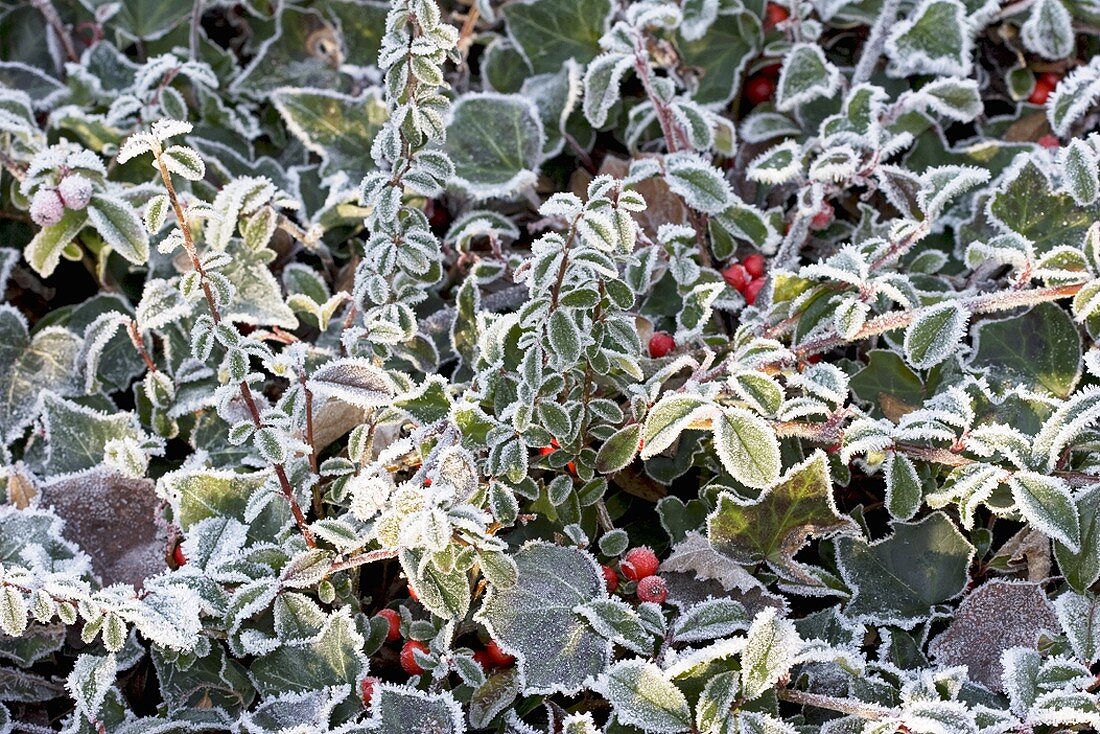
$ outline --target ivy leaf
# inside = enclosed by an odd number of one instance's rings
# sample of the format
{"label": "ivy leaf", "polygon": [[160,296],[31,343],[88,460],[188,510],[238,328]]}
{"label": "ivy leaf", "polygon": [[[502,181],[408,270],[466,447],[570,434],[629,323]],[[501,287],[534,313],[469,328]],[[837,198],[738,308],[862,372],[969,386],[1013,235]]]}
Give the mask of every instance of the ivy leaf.
{"label": "ivy leaf", "polygon": [[964,598],[947,629],[932,641],[928,649],[938,663],[948,666],[966,665],[969,678],[993,690],[1000,690],[1003,670],[1001,663],[1002,653],[1010,648],[1022,646],[1036,648],[1041,631],[1056,633],[1061,630],[1054,610],[1040,584],[994,579],[973,590]]}
{"label": "ivy leaf", "polygon": [[1090,226],[1100,217],[1100,203],[1095,202],[1085,207],[1079,206],[1068,194],[1056,192],[1047,175],[1029,158],[1021,158],[1020,163],[1008,171],[989,202],[987,210],[993,223],[1023,236],[1032,242],[1037,255],[1042,255],[1059,246],[1080,247]]}
{"label": "ivy leaf", "polygon": [[1060,0],[1038,0],[1032,7],[1028,18],[1020,28],[1020,39],[1027,50],[1051,60],[1059,60],[1071,56],[1074,46],[1074,33],[1071,13]]}
{"label": "ivy leaf", "polygon": [[915,523],[893,522],[894,535],[871,544],[860,538],[842,537],[837,540],[836,555],[841,575],[853,594],[845,610],[847,615],[861,621],[895,624],[907,629],[926,620],[935,605],[954,598],[965,589],[968,578],[967,573],[974,549],[943,512],[935,512]]}
{"label": "ivy leaf", "polygon": [[580,64],[586,64],[600,52],[599,40],[607,29],[607,21],[612,5],[610,0],[530,0],[507,4],[503,10],[509,33],[530,63],[534,73],[556,72],[570,58]]}
{"label": "ivy leaf", "polygon": [[269,654],[258,657],[250,666],[250,674],[262,696],[288,692],[316,690],[328,686],[355,684],[366,670],[368,663],[363,651],[364,640],[346,608],[330,615],[321,631],[313,638],[296,645],[285,645]]}
{"label": "ivy leaf", "polygon": [[972,31],[965,6],[957,0],[923,0],[905,20],[895,24],[886,42],[885,51],[892,62],[891,75],[901,77],[917,74],[944,76],[969,76],[973,46]]}
{"label": "ivy leaf", "polygon": [[964,335],[969,313],[956,302],[949,300],[921,310],[911,324],[906,329],[903,344],[907,362],[915,368],[926,369],[937,365],[953,353]]}
{"label": "ivy leaf", "polygon": [[690,730],[692,722],[691,714],[686,697],[665,675],[663,671],[652,663],[640,659],[621,661],[612,667],[601,682],[601,687],[615,710],[616,718],[624,724],[639,727],[646,731],[661,734],[675,734]]}
{"label": "ivy leaf", "polygon": [[727,406],[713,420],[715,449],[723,466],[736,480],[749,487],[764,488],[772,485],[779,477],[781,467],[779,444],[774,432],[768,423],[746,410]]}
{"label": "ivy leaf", "polygon": [[36,398],[41,391],[48,391],[62,395],[74,395],[78,390],[75,362],[81,346],[80,339],[66,329],[59,327],[47,327],[40,330],[31,339],[24,317],[12,306],[0,304],[0,437],[5,445],[14,440],[33,419],[36,411]]}
{"label": "ivy leaf", "polygon": [[453,106],[447,128],[446,151],[455,164],[455,182],[477,199],[512,196],[534,182],[537,169],[541,161],[545,138],[542,123],[535,105],[524,96],[492,93],[469,93],[459,98]]}
{"label": "ivy leaf", "polygon": [[756,502],[746,505],[728,493],[720,494],[715,510],[707,517],[708,536],[715,549],[745,566],[766,561],[781,567],[789,567],[794,563],[793,558],[809,537],[820,537],[842,531],[855,531],[855,525],[850,519],[839,514],[832,496],[832,487],[827,458],[824,452],[816,451],[811,457],[791,468],[775,486],[764,492]]}
{"label": "ivy leaf", "polygon": [[820,97],[828,97],[835,93],[840,82],[840,72],[832,63],[827,61],[820,46],[814,44],[802,43],[794,46],[785,56],[778,83],[776,102],[777,108],[782,111],[794,110],[804,104]]}
{"label": "ivy leaf", "polygon": [[[683,63],[703,72],[692,97],[695,102],[709,106],[723,106],[732,100],[739,90],[743,71],[763,44],[759,19],[750,11],[732,6],[722,6],[714,21],[700,37],[688,40],[682,35],[678,37],[676,45]],[[686,23],[679,28],[684,33]]]}
{"label": "ivy leaf", "polygon": [[91,468],[103,462],[107,441],[127,438],[137,441],[143,437],[133,413],[107,414],[62,398],[51,392],[43,392],[40,397],[40,418],[45,438],[28,444],[26,462],[40,473],[51,476],[76,472]]}
{"label": "ivy leaf", "polygon": [[284,120],[289,131],[309,150],[321,156],[321,177],[328,178],[344,172],[351,183],[356,184],[375,167],[371,154],[372,143],[388,117],[385,105],[377,89],[371,89],[357,98],[329,90],[284,87],[271,92],[271,102]]}
{"label": "ivy leaf", "polygon": [[1080,550],[1081,536],[1080,521],[1067,484],[1060,478],[1027,471],[1015,472],[1009,482],[1016,507],[1031,525],[1075,553]]}
{"label": "ivy leaf", "polygon": [[573,610],[595,598],[607,598],[604,580],[592,557],[582,551],[541,542],[525,544],[514,556],[519,573],[517,584],[505,589],[491,588],[475,618],[489,629],[491,635],[508,654],[516,655],[527,694],[562,693],[571,694],[581,689],[586,679],[604,672],[610,660],[611,644],[592,631],[586,620]]}
{"label": "ivy leaf", "polygon": [[1073,319],[1065,310],[1054,304],[1045,303],[1037,305],[1025,313],[1007,319],[981,322],[973,329],[976,352],[972,361],[973,366],[987,371],[988,375],[1006,386],[1025,385],[1034,389],[1045,390],[1060,398],[1066,398],[1071,394],[1081,376],[1082,366],[1082,340]]}
{"label": "ivy leaf", "polygon": [[[466,730],[462,709],[450,692],[427,693],[408,686],[403,686],[390,683],[376,683],[372,700],[372,715],[370,731],[376,734],[408,734],[412,731],[430,732],[434,734],[463,734]],[[413,721],[416,729],[410,730]]]}

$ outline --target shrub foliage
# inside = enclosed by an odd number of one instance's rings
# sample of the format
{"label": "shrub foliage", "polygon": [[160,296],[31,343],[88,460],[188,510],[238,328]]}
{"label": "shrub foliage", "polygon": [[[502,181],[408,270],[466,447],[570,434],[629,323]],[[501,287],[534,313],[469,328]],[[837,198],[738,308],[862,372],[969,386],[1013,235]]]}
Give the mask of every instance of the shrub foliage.
{"label": "shrub foliage", "polygon": [[1100,183],[1098,7],[1087,1],[714,0],[306,1],[37,0],[0,5],[0,291],[0,733],[633,734],[944,734],[1083,731],[1099,729],[1100,581]]}

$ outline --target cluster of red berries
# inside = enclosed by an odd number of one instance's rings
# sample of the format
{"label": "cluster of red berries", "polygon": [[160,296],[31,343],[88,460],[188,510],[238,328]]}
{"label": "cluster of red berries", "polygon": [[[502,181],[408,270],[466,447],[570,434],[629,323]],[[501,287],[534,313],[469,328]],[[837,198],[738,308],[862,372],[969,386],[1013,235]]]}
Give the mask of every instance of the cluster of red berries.
{"label": "cluster of red berries", "polygon": [[1041,72],[1036,78],[1033,89],[1028,99],[1029,103],[1037,105],[1045,105],[1050,94],[1057,86],[1061,78],[1060,74],[1056,72]]}
{"label": "cluster of red berries", "polygon": [[[619,569],[624,577],[637,583],[635,594],[639,601],[661,604],[666,600],[668,593],[667,585],[664,579],[656,575],[660,563],[655,554],[649,547],[641,546],[630,549],[619,563]],[[615,570],[605,564],[602,568],[606,587],[609,593],[615,593],[619,586],[619,575]]]}
{"label": "cluster of red berries", "polygon": [[743,295],[747,304],[752,305],[765,285],[766,266],[764,257],[758,253],[753,253],[740,262],[733,262],[720,272],[726,283]]}

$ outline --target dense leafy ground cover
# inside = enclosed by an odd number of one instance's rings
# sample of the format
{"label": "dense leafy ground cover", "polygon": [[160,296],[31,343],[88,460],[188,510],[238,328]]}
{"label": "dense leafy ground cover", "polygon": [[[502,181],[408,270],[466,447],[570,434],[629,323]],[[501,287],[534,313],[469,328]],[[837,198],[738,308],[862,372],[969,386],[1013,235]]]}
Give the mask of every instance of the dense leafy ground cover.
{"label": "dense leafy ground cover", "polygon": [[1100,420],[1100,141],[1092,131],[1100,122],[1100,7],[1090,0],[816,0],[793,5],[759,0],[518,0],[432,1],[5,0],[0,13],[0,732],[118,733],[653,734],[942,734],[1086,731],[1099,729]]}

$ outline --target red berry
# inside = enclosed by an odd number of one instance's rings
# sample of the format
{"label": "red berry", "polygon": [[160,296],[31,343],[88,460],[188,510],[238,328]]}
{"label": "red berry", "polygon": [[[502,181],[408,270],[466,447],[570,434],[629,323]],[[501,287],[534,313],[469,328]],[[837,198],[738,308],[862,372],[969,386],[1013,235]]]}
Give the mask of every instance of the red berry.
{"label": "red berry", "polygon": [[827,228],[833,221],[835,214],[833,207],[827,202],[822,202],[821,208],[813,215],[810,224],[811,229],[816,230],[822,230]]}
{"label": "red berry", "polygon": [[651,576],[657,572],[659,564],[656,554],[648,546],[641,546],[630,549],[625,555],[620,563],[620,569],[625,577],[633,581],[639,581],[646,577]]}
{"label": "red berry", "polygon": [[770,64],[763,67],[758,70],[758,74],[775,79],[777,79],[781,71],[781,65],[777,63],[773,64]]}
{"label": "red berry", "polygon": [[672,336],[665,332],[655,332],[650,339],[648,345],[648,349],[649,355],[653,358],[660,358],[665,356],[675,348],[675,342]]}
{"label": "red berry", "polygon": [[552,453],[556,450],[553,446],[545,446],[538,449],[541,456],[546,456]]}
{"label": "red berry", "polygon": [[666,600],[668,593],[667,585],[664,579],[655,575],[650,575],[640,580],[637,587],[636,593],[637,597],[640,601],[661,604]]}
{"label": "red berry", "polygon": [[1040,78],[1036,82],[1032,91],[1028,98],[1028,102],[1037,105],[1042,105],[1046,103],[1050,93],[1054,90],[1054,85],[1047,83],[1044,79]]}
{"label": "red berry", "polygon": [[411,583],[407,583],[407,590],[410,597],[413,601],[419,601],[419,598],[416,592]]}
{"label": "red berry", "polygon": [[1058,149],[1060,146],[1060,142],[1057,137],[1052,134],[1047,134],[1037,139],[1037,144],[1046,149]]}
{"label": "red berry", "polygon": [[418,675],[423,674],[424,670],[417,661],[414,655],[414,651],[418,650],[423,653],[428,653],[429,649],[425,642],[410,640],[405,643],[400,653],[400,663],[403,670],[410,675]]}
{"label": "red berry", "polygon": [[400,628],[401,617],[398,612],[392,609],[381,609],[377,616],[384,618],[389,624],[385,640],[387,642],[392,642],[397,640],[401,637]]}
{"label": "red berry", "polygon": [[745,97],[752,105],[758,105],[771,99],[776,89],[776,83],[772,78],[758,74],[750,77],[745,86]]}
{"label": "red berry", "polygon": [[735,263],[730,265],[721,271],[722,277],[729,286],[739,292],[743,292],[751,278],[745,266],[739,263]]}
{"label": "red berry", "polygon": [[485,652],[495,667],[508,667],[515,663],[515,657],[504,652],[495,640],[490,640],[486,646]]}
{"label": "red berry", "polygon": [[1049,72],[1043,72],[1038,75],[1038,80],[1045,83],[1053,89],[1058,85],[1061,80],[1062,76],[1059,72],[1047,71]]}
{"label": "red berry", "polygon": [[744,295],[747,305],[753,305],[760,292],[764,287],[765,283],[765,279],[757,279],[752,281],[746,289]]}
{"label": "red berry", "polygon": [[187,559],[182,550],[181,545],[177,545],[173,551],[173,559],[176,564],[179,568],[187,563]]}
{"label": "red berry", "polygon": [[432,485],[432,479],[427,477],[425,477],[423,481],[423,486],[428,487]]}
{"label": "red berry", "polygon": [[473,653],[474,660],[479,664],[483,671],[487,672],[491,670],[494,666],[489,654],[486,650],[478,650]]}
{"label": "red berry", "polygon": [[369,708],[373,696],[375,685],[379,682],[379,678],[368,676],[361,681],[361,699],[364,706]]}
{"label": "red berry", "polygon": [[615,570],[603,564],[601,567],[608,593],[614,594],[619,585],[619,580],[618,575]]}
{"label": "red berry", "polygon": [[765,20],[764,25],[765,29],[769,29],[790,18],[790,13],[788,9],[775,3],[768,3],[765,10]]}
{"label": "red berry", "polygon": [[754,278],[758,278],[764,275],[766,266],[764,257],[758,253],[753,253],[744,259],[744,269]]}

